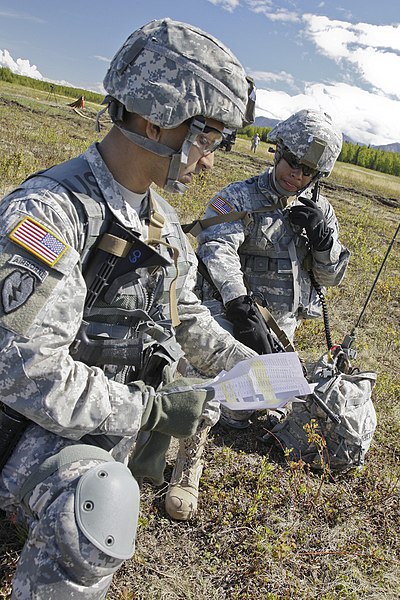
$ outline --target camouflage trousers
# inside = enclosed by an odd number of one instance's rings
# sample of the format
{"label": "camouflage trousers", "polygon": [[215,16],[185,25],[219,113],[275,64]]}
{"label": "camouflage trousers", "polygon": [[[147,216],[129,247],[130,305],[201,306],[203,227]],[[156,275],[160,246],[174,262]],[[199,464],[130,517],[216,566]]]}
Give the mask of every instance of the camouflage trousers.
{"label": "camouflage trousers", "polygon": [[23,482],[34,466],[60,451],[68,441],[34,426],[27,431],[4,468],[0,478],[0,506],[3,510],[23,512],[29,527],[28,535],[19,560],[13,583],[12,600],[43,600],[104,599],[112,580],[112,576],[124,561],[106,554],[97,548],[82,532],[78,525],[76,517],[75,498],[77,485],[82,475],[98,465],[107,463],[98,459],[82,459],[63,466],[35,486],[29,495],[25,508],[21,506],[20,492]]}

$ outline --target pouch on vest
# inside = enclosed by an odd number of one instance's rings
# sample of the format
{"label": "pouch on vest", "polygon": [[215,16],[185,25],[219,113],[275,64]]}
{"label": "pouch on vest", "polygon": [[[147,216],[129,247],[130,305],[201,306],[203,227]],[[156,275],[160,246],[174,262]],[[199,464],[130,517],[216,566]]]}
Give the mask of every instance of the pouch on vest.
{"label": "pouch on vest", "polygon": [[[168,266],[171,262],[140,240],[137,236],[118,223],[111,223],[107,232],[102,235],[97,245],[93,248],[84,268],[84,275],[88,290],[85,305],[85,319],[90,320],[90,314],[97,301],[108,304],[107,293],[110,289],[109,279],[113,283],[127,275],[133,278],[133,272],[140,268],[149,267],[155,268]],[[122,366],[129,365],[137,369],[143,367],[144,344],[143,335],[132,332],[127,339],[118,339],[99,337],[92,337],[88,334],[89,322],[84,320],[70,349],[71,354],[75,360],[79,360],[91,366],[114,365]]]}
{"label": "pouch on vest", "polygon": [[171,261],[164,257],[151,247],[143,242],[137,236],[117,222],[112,222],[107,231],[100,239],[97,245],[91,252],[89,259],[84,267],[84,277],[88,290],[88,294],[85,304],[85,316],[98,298],[103,298],[109,286],[108,281],[112,275],[113,280],[140,268],[159,267],[165,267],[170,265]]}

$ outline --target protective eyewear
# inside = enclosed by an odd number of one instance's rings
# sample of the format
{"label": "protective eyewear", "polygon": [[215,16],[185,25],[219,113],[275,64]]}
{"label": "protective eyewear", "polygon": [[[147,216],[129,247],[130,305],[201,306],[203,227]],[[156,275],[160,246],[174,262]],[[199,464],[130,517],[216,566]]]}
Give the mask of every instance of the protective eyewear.
{"label": "protective eyewear", "polygon": [[222,141],[224,136],[220,131],[216,129],[211,127],[205,126],[202,132],[197,134],[194,139],[192,143],[197,147],[203,156],[209,155],[215,151],[220,145]]}
{"label": "protective eyewear", "polygon": [[298,160],[296,156],[289,151],[284,149],[282,153],[282,157],[289,165],[293,169],[301,169],[304,176],[310,177],[314,177],[319,174],[319,169],[314,169],[308,166],[303,164]]}

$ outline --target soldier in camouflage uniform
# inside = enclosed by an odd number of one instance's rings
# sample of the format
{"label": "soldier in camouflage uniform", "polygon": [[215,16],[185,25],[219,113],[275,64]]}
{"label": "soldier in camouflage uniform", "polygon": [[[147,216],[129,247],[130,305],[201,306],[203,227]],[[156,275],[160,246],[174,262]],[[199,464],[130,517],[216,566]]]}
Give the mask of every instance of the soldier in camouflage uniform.
{"label": "soldier in camouflage uniform", "polygon": [[[341,150],[342,136],[326,113],[314,110],[301,110],[275,126],[268,135],[268,140],[276,145],[274,166],[245,181],[232,183],[217,194],[209,203],[204,218],[218,217],[220,222],[209,226],[198,235],[198,255],[205,265],[214,287],[204,280],[200,281],[200,296],[219,321],[239,339],[259,353],[268,352],[253,306],[254,301],[268,309],[290,341],[302,319],[321,317],[321,303],[312,276],[319,286],[335,286],[342,281],[349,259],[349,252],[339,240],[338,222],[331,204],[319,191],[319,180],[329,175]],[[239,428],[249,425],[248,413],[235,414],[224,410],[220,418],[224,423]],[[229,220],[235,212],[243,211],[241,218]]]}
{"label": "soldier in camouflage uniform", "polygon": [[[159,195],[149,191],[150,183],[182,193],[196,172],[213,167],[213,152],[221,140],[223,127],[240,128],[248,121],[250,84],[238,60],[218,40],[189,25],[167,19],[150,23],[131,34],[112,61],[104,82],[108,95],[105,101],[114,124],[104,139],[79,157],[31,177],[1,202],[0,319],[1,346],[0,387],[1,398],[0,445],[5,459],[0,478],[0,509],[21,514],[29,522],[29,532],[14,577],[12,598],[23,600],[103,599],[120,564],[133,555],[139,502],[137,479],[147,476],[161,484],[170,436],[198,439],[199,426],[212,425],[218,417],[218,408],[212,404],[212,393],[184,378],[174,379],[176,362],[187,351],[191,362],[209,376],[255,354],[222,329],[192,291],[197,271],[196,259],[179,225],[176,213]],[[128,456],[140,431],[140,438],[127,469]]]}

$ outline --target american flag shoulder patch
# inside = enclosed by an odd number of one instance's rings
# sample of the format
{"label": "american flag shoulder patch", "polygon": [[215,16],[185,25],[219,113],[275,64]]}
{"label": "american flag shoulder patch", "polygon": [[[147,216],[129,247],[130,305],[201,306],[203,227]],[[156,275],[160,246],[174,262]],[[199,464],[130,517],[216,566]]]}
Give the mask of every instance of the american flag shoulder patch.
{"label": "american flag shoulder patch", "polygon": [[232,212],[235,210],[233,205],[230,204],[227,200],[220,196],[217,196],[211,203],[210,205],[214,210],[220,214],[227,214]]}
{"label": "american flag shoulder patch", "polygon": [[10,239],[24,248],[29,252],[50,266],[54,266],[65,252],[69,246],[64,242],[55,234],[36,220],[30,217],[25,217],[13,230],[9,235]]}

